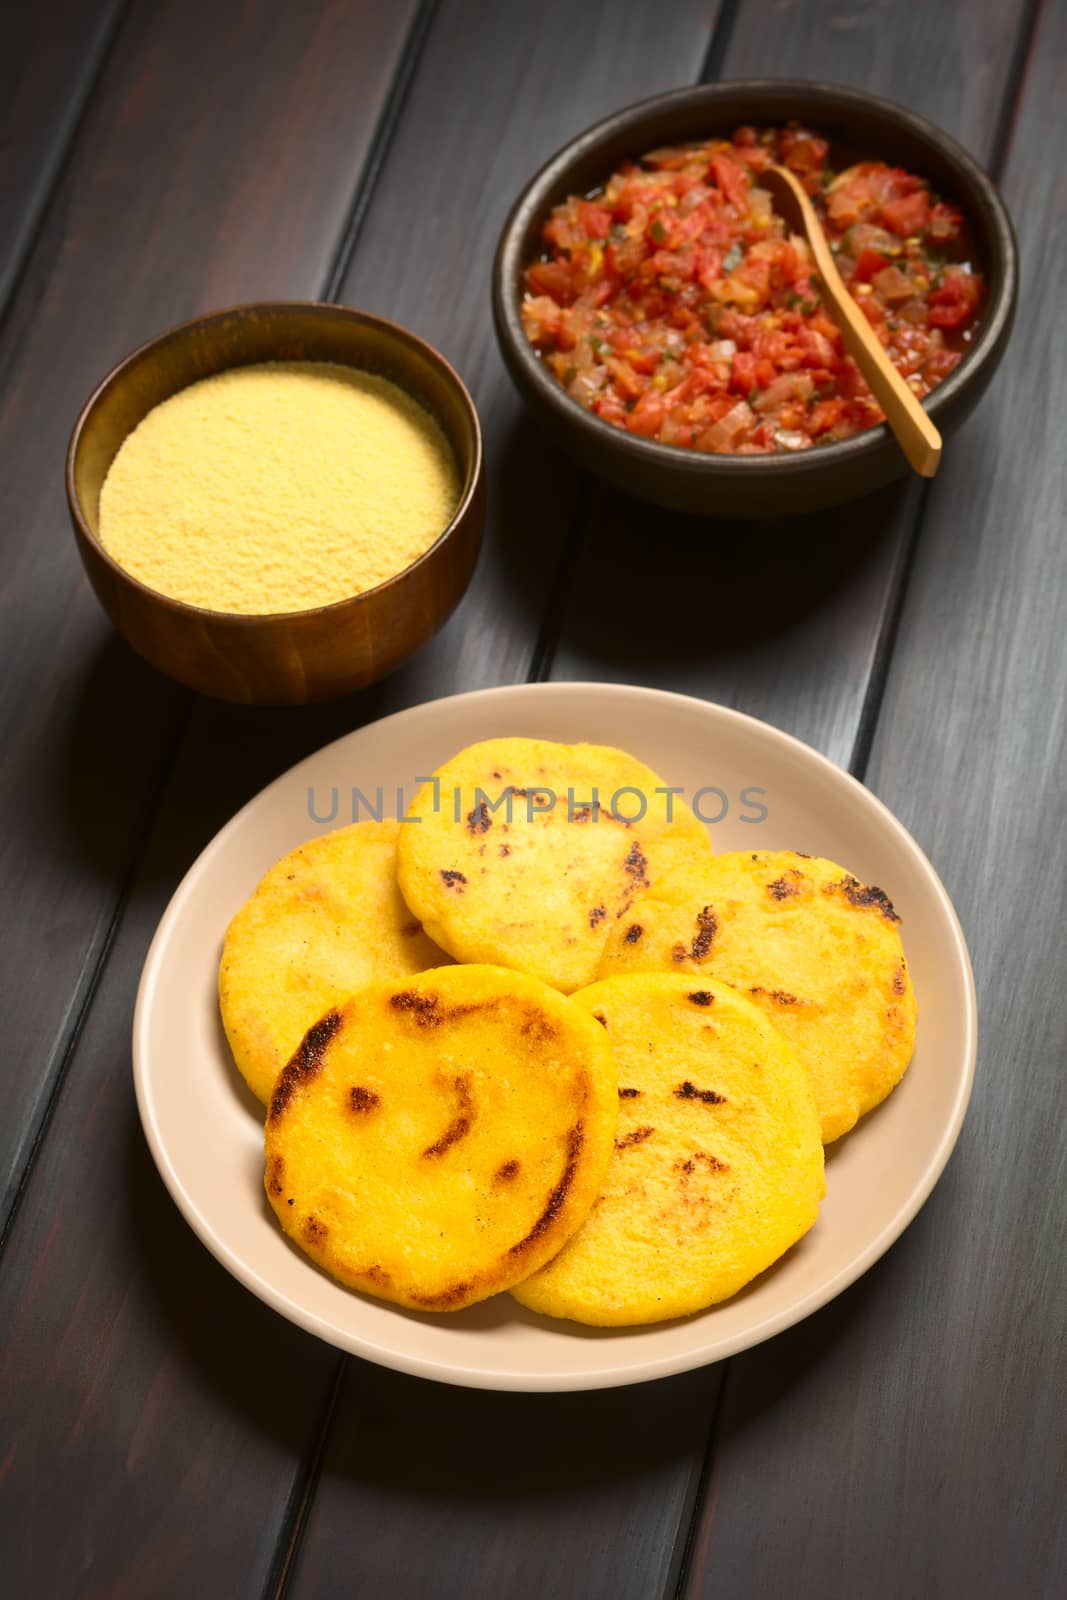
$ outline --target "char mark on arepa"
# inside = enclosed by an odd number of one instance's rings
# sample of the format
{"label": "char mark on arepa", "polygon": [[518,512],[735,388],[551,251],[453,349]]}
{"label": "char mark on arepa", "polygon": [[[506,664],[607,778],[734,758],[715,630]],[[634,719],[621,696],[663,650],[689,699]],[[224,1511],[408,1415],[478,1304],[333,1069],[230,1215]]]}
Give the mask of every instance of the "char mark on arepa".
{"label": "char mark on arepa", "polygon": [[697,1100],[708,1105],[721,1105],[727,1103],[726,1097],[711,1089],[700,1089],[688,1079],[675,1088],[674,1093],[677,1098],[685,1100]]}
{"label": "char mark on arepa", "polygon": [[280,1075],[271,1099],[269,1118],[273,1122],[283,1115],[300,1085],[313,1079],[322,1068],[326,1048],[341,1024],[341,1016],[337,1010],[331,1010],[308,1030],[293,1056]]}
{"label": "char mark on arepa", "polygon": [[544,1209],[525,1237],[509,1248],[509,1255],[521,1254],[550,1228],[562,1209],[573,1182],[584,1141],[584,1125],[579,1121],[569,1132],[567,1140],[567,1161],[563,1174],[549,1196]]}

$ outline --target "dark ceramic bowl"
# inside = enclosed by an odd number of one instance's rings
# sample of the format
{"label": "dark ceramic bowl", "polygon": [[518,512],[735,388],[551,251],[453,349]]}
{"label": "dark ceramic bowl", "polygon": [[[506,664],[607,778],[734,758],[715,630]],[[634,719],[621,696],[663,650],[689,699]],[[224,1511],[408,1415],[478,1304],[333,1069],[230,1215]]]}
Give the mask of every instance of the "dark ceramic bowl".
{"label": "dark ceramic bowl", "polygon": [[960,145],[928,121],[885,100],[839,86],[790,81],[758,80],[721,83],[666,93],[615,113],[569,143],[534,176],[518,199],[503,229],[493,269],[493,312],[500,348],[513,381],[547,432],[583,466],[622,489],[659,504],[699,514],[748,518],[775,517],[814,511],[867,494],[909,470],[886,424],[839,442],[771,456],[716,456],[650,441],[602,421],[573,400],[544,365],[524,334],[520,312],[524,268],[541,253],[541,229],[552,207],[570,195],[587,193],[603,182],[621,161],[659,146],[731,132],[741,124],[779,125],[795,119],[811,126],[856,159],[883,159],[926,177],[938,192],[960,204],[971,226],[977,262],[987,277],[987,302],[973,343],[961,363],[923,404],[944,435],[962,423],[985,390],[1005,350],[1015,310],[1018,274],[1017,247],[1010,218],[989,178]]}
{"label": "dark ceramic bowl", "polygon": [[[113,369],[88,400],[74,428],[67,456],[67,494],[77,545],[93,588],[117,630],[153,665],[189,687],[225,700],[265,704],[301,703],[338,696],[386,676],[444,623],[465,591],[476,561],[485,519],[484,473],[480,427],[473,402],[458,375],[437,351],[403,327],[374,316],[335,305],[296,302],[250,305],[213,313],[172,329],[134,352]],[[463,489],[452,522],[419,560],[377,587],[325,606],[297,612],[249,615],[210,610],[174,600],[142,584],[111,558],[98,539],[100,491],[122,442],[152,408],[192,382],[231,368],[272,360],[329,361],[386,376],[424,405],[438,421],[454,452]]]}

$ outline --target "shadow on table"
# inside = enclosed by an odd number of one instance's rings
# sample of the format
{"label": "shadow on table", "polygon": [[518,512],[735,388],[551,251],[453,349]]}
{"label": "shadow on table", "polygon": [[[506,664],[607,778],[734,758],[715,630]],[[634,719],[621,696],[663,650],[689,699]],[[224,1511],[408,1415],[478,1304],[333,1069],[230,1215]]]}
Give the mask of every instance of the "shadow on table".
{"label": "shadow on table", "polygon": [[[127,1313],[123,1361],[156,1368],[162,1386],[143,1447],[166,1457],[187,1450],[189,1434],[216,1419],[216,1448],[241,1460],[241,1493],[276,1507],[281,1484],[312,1464],[324,1419],[331,1418],[305,1546],[319,1529],[348,1528],[338,1547],[343,1555],[357,1543],[371,1571],[405,1562],[417,1537],[419,1566],[435,1562],[448,1545],[476,1549],[464,1530],[494,1508],[494,1559],[507,1572],[516,1559],[527,1560],[512,1538],[530,1539],[543,1526],[548,1560],[555,1561],[584,1548],[589,1518],[617,1525],[619,1539],[657,1540],[669,1559],[700,1470],[720,1383],[720,1370],[711,1368],[641,1387],[559,1395],[480,1392],[420,1380],[344,1357],[271,1312],[226,1273],[184,1223],[152,1165],[131,1104],[124,1207],[133,1243],[128,1292],[138,1301],[136,1316]],[[345,1373],[333,1407],[328,1401],[341,1362]],[[250,1435],[271,1441],[267,1451],[250,1442]]]}
{"label": "shadow on table", "polygon": [[159,883],[173,885],[230,816],[273,778],[326,743],[395,709],[395,677],[330,703],[285,707],[240,706],[209,700],[170,682],[146,663],[117,635],[107,634],[89,662],[73,704],[64,709],[56,780],[33,799],[43,849],[66,864],[67,872],[110,883],[117,895],[144,846],[138,881],[139,893]]}
{"label": "shadow on table", "polygon": [[162,678],[102,623],[74,692],[52,705],[47,729],[24,728],[21,737],[36,740],[37,748],[26,762],[12,751],[12,759],[35,774],[32,787],[24,783],[11,799],[22,814],[16,823],[20,849],[36,862],[34,870],[60,875],[64,881],[83,879],[118,885],[124,881],[132,846],[158,777],[162,760],[182,720],[182,691]]}
{"label": "shadow on table", "polygon": [[[666,1463],[685,1457],[696,1463],[704,1457],[721,1388],[738,1364],[756,1359],[774,1376],[762,1392],[765,1405],[772,1407],[792,1382],[802,1382],[807,1371],[834,1357],[835,1347],[862,1309],[867,1279],[862,1281],[802,1325],[739,1357],[674,1377],[626,1387],[565,1394],[513,1394],[462,1389],[406,1377],[353,1360],[346,1374],[345,1391],[327,1458],[327,1470],[387,1488],[431,1495],[511,1499],[542,1494],[556,1499],[570,1488],[657,1473]],[[422,1443],[413,1455],[407,1429],[417,1425]],[[500,1472],[500,1451],[506,1451],[508,1472]],[[439,1440],[443,1448],[428,1447],[427,1440]],[[774,1357],[789,1351],[788,1363]]]}
{"label": "shadow on table", "polygon": [[412,1378],[353,1360],[348,1371],[325,1467],[329,1473],[421,1498],[503,1501],[543,1497],[558,1501],[598,1486],[607,1490],[624,1481],[651,1478],[682,1460],[699,1465],[721,1378],[714,1367],[633,1387],[560,1394],[522,1394],[464,1389]]}
{"label": "shadow on table", "polygon": [[[486,544],[467,598],[445,628],[386,679],[335,701],[306,706],[266,707],[232,705],[195,695],[159,674],[103,623],[72,697],[57,708],[56,771],[27,801],[30,834],[53,861],[65,858],[68,870],[121,887],[158,804],[162,801],[160,829],[168,836],[167,863],[157,851],[158,877],[175,881],[222,824],[266,783],[319,747],[378,718],[441,695],[514,677],[513,664],[522,676],[537,636],[546,595],[556,570],[560,538],[555,511],[566,500],[573,473],[564,464],[557,473],[544,443],[521,418],[506,436],[503,456],[493,471],[493,498]],[[498,565],[509,575],[501,582]]]}
{"label": "shadow on table", "polygon": [[[941,1349],[940,1311],[937,1297],[916,1297],[916,1283],[929,1264],[932,1239],[942,1237],[938,1213],[959,1208],[953,1192],[955,1165],[951,1160],[934,1194],[903,1235],[861,1278],[819,1311],[776,1338],[738,1356],[728,1363],[717,1431],[717,1457],[725,1483],[738,1472],[751,1484],[767,1451],[780,1451],[784,1442],[822,1438],[824,1453],[829,1439],[840,1445],[845,1434],[856,1446],[855,1418],[861,1414],[859,1390],[870,1385],[882,1355],[893,1350],[901,1318],[932,1322],[931,1349]],[[862,1403],[868,1432],[880,1408],[899,1404],[907,1386],[898,1369],[881,1400]],[[843,1455],[834,1470],[848,1470]]]}
{"label": "shadow on table", "polygon": [[[356,1541],[370,1572],[389,1572],[411,1560],[429,1573],[436,1562],[485,1561],[502,1583],[514,1577],[514,1561],[530,1564],[531,1593],[565,1561],[603,1562],[606,1553],[587,1548],[589,1531],[617,1546],[609,1561],[624,1566],[643,1551],[659,1571],[678,1560],[714,1427],[716,1460],[749,1430],[776,1450],[796,1436],[776,1414],[832,1380],[870,1316],[870,1301],[885,1289],[878,1269],[802,1325],[728,1363],[639,1386],[560,1395],[486,1392],[423,1381],[345,1357],[285,1322],[233,1281],[187,1228],[155,1172],[131,1107],[125,1213],[132,1233],[134,1292],[144,1302],[136,1319],[126,1319],[161,1372],[175,1375],[174,1405],[190,1404],[206,1417],[238,1415],[219,1432],[219,1447],[241,1456],[246,1492],[277,1497],[279,1477],[311,1467],[324,1420],[330,1421],[300,1560],[344,1560]],[[175,1418],[164,1402],[156,1408],[160,1428],[173,1432]],[[266,1454],[248,1444],[248,1434],[265,1436],[275,1449]],[[539,1535],[544,1537],[544,1572],[538,1566]],[[330,1398],[342,1362],[343,1381]],[[137,1364],[145,1351],[126,1352]]]}
{"label": "shadow on table", "polygon": [[[131,1285],[144,1304],[131,1337],[143,1340],[151,1358],[176,1375],[175,1406],[204,1386],[210,1391],[209,1405],[227,1413],[237,1411],[251,1430],[267,1436],[290,1455],[294,1473],[305,1453],[313,1447],[326,1396],[338,1362],[337,1352],[276,1315],[239,1284],[210,1254],[185,1223],[154,1167],[130,1096],[124,1214],[129,1220],[133,1261]],[[163,1403],[157,1411],[160,1429],[181,1431],[182,1419]],[[147,1352],[131,1351],[127,1357],[137,1364]]]}
{"label": "shadow on table", "polygon": [[594,491],[585,534],[575,554],[573,574],[558,620],[560,666],[577,664],[591,675],[625,675],[634,680],[674,673],[678,688],[686,688],[684,672],[752,651],[823,615],[829,623],[888,559],[912,510],[907,498],[919,493],[915,483],[896,484],[859,502],[822,513],[772,523],[721,522],[660,510],[606,489]]}
{"label": "shadow on table", "polygon": [[524,411],[518,411],[495,443],[494,459],[489,462],[489,516],[484,560],[499,567],[503,599],[528,629],[538,630],[545,608],[553,599],[560,559],[571,534],[587,513],[592,481],[548,440]]}
{"label": "shadow on table", "polygon": [[[693,1449],[706,1432],[719,1382],[715,1368],[634,1388],[557,1395],[484,1392],[408,1377],[351,1357],[331,1437],[329,1470],[415,1495],[497,1497],[545,1492],[557,1497],[580,1484],[604,1483],[651,1471]],[[225,1409],[241,1411],[248,1422],[299,1457],[310,1446],[339,1353],[279,1317],[236,1282],[204,1248],[181,1217],[154,1168],[131,1102],[125,1200],[138,1282],[160,1327],[151,1342],[174,1347],[179,1368],[191,1366]],[[506,1450],[509,1470],[501,1473],[501,1451]]]}

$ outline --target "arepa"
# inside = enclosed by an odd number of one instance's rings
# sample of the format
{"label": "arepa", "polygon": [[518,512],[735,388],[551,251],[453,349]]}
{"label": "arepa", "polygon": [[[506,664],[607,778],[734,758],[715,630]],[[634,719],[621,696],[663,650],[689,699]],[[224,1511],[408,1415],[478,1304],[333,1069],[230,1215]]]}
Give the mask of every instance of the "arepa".
{"label": "arepa", "polygon": [[785,1253],[814,1223],[824,1191],[823,1152],[810,1085],[792,1050],[756,1007],[723,984],[668,973],[607,978],[573,997],[572,1003],[600,1020],[616,1056],[620,1110],[614,1157],[602,1191],[587,1222],[554,1259],[511,1292],[524,1306],[549,1315],[602,1326],[651,1323],[691,1313],[731,1297]]}
{"label": "arepa", "polygon": [[441,767],[416,796],[398,842],[398,878],[406,902],[432,938],[459,961],[498,963],[531,973],[568,994],[592,981],[610,930],[638,894],[654,888],[664,875],[711,859],[708,832],[679,797],[646,765],[618,749],[587,744],[567,745],[529,738],[503,738],[472,745]]}
{"label": "arepa", "polygon": [[415,1309],[452,1312],[510,1286],[553,1256],[583,1221],[600,1189],[612,1152],[618,1105],[613,1054],[605,1032],[587,1011],[531,977],[488,966],[449,966],[406,979],[372,984],[316,1022],[282,1074],[273,1094],[265,1132],[266,1192],[285,1232],[323,1268],[348,1286]]}
{"label": "arepa", "polygon": [[223,1023],[236,1064],[258,1099],[267,1103],[278,1076],[311,1025],[327,1011],[373,978],[403,977],[443,963],[446,959],[408,910],[396,886],[396,821],[364,821],[309,840],[273,866],[232,920],[226,933],[219,972],[219,993]]}
{"label": "arepa", "polygon": [[770,1018],[795,1049],[810,1076],[826,1143],[839,1138],[889,1094],[905,1072],[914,1050],[917,1007],[898,928],[900,919],[882,889],[865,885],[835,862],[788,851],[722,853],[690,874],[681,874],[640,901],[611,931],[600,967],[601,977],[627,972],[664,970],[717,978],[744,993]]}

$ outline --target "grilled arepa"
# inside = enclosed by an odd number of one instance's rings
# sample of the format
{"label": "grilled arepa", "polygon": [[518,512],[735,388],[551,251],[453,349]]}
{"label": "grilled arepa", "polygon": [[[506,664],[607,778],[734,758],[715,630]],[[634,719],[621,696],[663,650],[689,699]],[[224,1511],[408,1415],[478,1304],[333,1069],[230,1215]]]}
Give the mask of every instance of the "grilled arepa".
{"label": "grilled arepa", "polygon": [[669,974],[638,974],[599,981],[571,1000],[601,1021],[615,1053],[620,1111],[614,1157],[599,1199],[580,1231],[547,1265],[511,1291],[524,1306],[549,1315],[602,1326],[650,1323],[694,1312],[734,1295],[792,1246],[814,1224],[824,1190],[823,1151],[810,1084],[793,1051],[756,1007],[720,982]]}
{"label": "grilled arepa", "polygon": [[599,971],[602,977],[636,971],[667,970],[720,979],[747,995],[775,1024],[796,1051],[811,1079],[825,1143],[837,1139],[889,1094],[905,1072],[913,1053],[916,1025],[916,1000],[898,930],[899,919],[883,890],[862,884],[841,865],[783,850],[771,853],[722,853],[692,873],[662,884],[611,930]]}
{"label": "grilled arepa", "polygon": [[255,1095],[267,1104],[278,1076],[313,1022],[373,978],[405,977],[448,960],[428,938],[403,901],[396,884],[396,821],[366,821],[312,839],[274,865],[228,926],[220,965],[219,990],[223,1023],[236,1064]]}
{"label": "grilled arepa", "polygon": [[443,766],[418,793],[398,842],[398,878],[406,902],[431,937],[459,961],[496,963],[526,971],[568,994],[592,981],[610,930],[640,892],[655,888],[664,874],[711,859],[708,831],[650,768],[620,750],[587,744],[565,745],[527,738],[503,738],[472,745]]}
{"label": "grilled arepa", "polygon": [[589,1011],[528,976],[489,966],[449,966],[406,980],[373,983],[315,1023],[282,1073],[273,1094],[265,1132],[265,1190],[284,1230],[310,1257],[342,1283],[410,1308],[455,1311],[514,1284],[556,1253],[589,1213],[611,1159],[617,1115],[616,1073],[609,1039]]}

